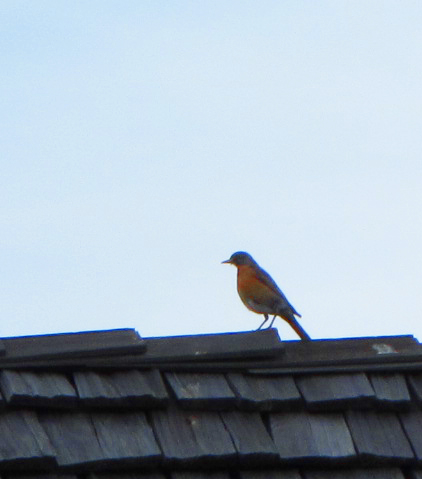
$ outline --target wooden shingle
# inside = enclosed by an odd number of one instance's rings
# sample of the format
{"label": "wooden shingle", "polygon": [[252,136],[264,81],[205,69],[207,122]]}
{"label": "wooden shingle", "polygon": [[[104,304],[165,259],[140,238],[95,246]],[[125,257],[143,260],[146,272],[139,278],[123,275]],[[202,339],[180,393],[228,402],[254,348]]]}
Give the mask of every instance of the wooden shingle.
{"label": "wooden shingle", "polygon": [[227,376],[228,381],[240,400],[240,404],[242,408],[262,410],[288,410],[296,406],[296,408],[302,403],[302,399],[298,389],[292,377],[288,375],[284,376],[264,376],[236,373],[229,373]]}
{"label": "wooden shingle", "polygon": [[113,462],[119,463],[114,467],[126,467],[136,461],[140,464],[147,464],[158,461],[161,456],[161,452],[156,442],[152,431],[143,413],[125,413],[119,414],[89,413],[40,413],[40,420],[57,453],[57,462],[64,467],[70,467],[76,470],[85,470],[89,465],[93,465],[97,468],[112,467]]}
{"label": "wooden shingle", "polygon": [[283,343],[281,343],[276,329],[265,329],[257,332],[247,332],[216,334],[195,335],[195,337],[181,336],[158,338],[149,338],[147,350],[144,358],[145,362],[175,364],[182,362],[192,363],[201,361],[201,369],[205,372],[208,364],[202,362],[214,360],[223,361],[239,359],[244,361],[246,359],[269,358],[276,356],[282,353],[284,349]]}
{"label": "wooden shingle", "polygon": [[255,463],[262,464],[266,463],[277,462],[278,458],[278,454],[274,444],[258,413],[253,413],[234,411],[221,412],[221,414],[225,427],[229,432],[235,447],[238,453],[239,459],[242,464],[247,463]]}
{"label": "wooden shingle", "polygon": [[289,461],[301,459],[311,460],[320,463],[326,460],[342,462],[355,456],[355,451],[350,433],[342,415],[335,413],[316,413],[297,412],[293,413],[273,413],[269,414],[272,436],[281,459]]}
{"label": "wooden shingle", "polygon": [[26,469],[48,469],[56,466],[55,455],[55,451],[45,432],[41,426],[35,413],[27,410],[22,410],[18,411],[0,411],[0,466],[11,468]]}
{"label": "wooden shingle", "polygon": [[165,376],[178,401],[181,406],[190,408],[223,409],[233,408],[236,403],[236,396],[230,387],[224,375],[219,373],[218,374],[204,373],[166,373]]}
{"label": "wooden shingle", "polygon": [[399,462],[413,459],[414,455],[412,449],[406,436],[395,413],[391,412],[361,411],[346,411],[347,422],[353,438],[354,443],[360,456],[365,459],[380,459],[388,460],[393,459]]}
{"label": "wooden shingle", "polygon": [[212,461],[216,466],[226,464],[236,459],[237,453],[230,436],[218,412],[192,411],[184,411],[174,408],[151,411],[150,415],[155,435],[163,452],[165,459],[171,463],[175,462],[180,466],[200,463],[209,465]]}
{"label": "wooden shingle", "polygon": [[159,407],[165,404],[168,398],[164,384],[160,374],[157,370],[147,370],[143,371],[135,370],[128,370],[126,371],[110,372],[78,371],[73,374],[74,381],[81,401],[84,405],[92,407]]}
{"label": "wooden shingle", "polygon": [[75,413],[43,412],[38,414],[40,421],[50,440],[56,453],[56,458],[59,466],[66,467],[72,467],[79,470],[88,465],[100,465],[108,459],[100,447],[95,430],[89,415],[81,412]]}
{"label": "wooden shingle", "polygon": [[296,379],[296,383],[305,400],[310,407],[315,408],[329,408],[360,407],[367,405],[375,396],[374,390],[365,374],[361,373],[355,373],[353,374],[340,374],[310,375],[300,376]]}
{"label": "wooden shingle", "polygon": [[341,339],[330,339],[314,340],[309,344],[303,342],[291,341],[284,342],[284,359],[289,364],[306,365],[304,364],[312,365],[316,368],[323,365],[332,365],[339,364],[344,370],[344,366],[352,364],[356,360],[362,365],[363,361],[367,365],[372,359],[374,363],[389,363],[397,359],[402,355],[405,357],[420,357],[421,353],[421,346],[417,340],[411,335],[405,335],[403,336],[388,336],[351,338]]}
{"label": "wooden shingle", "polygon": [[394,373],[396,374],[388,373],[373,373],[369,375],[370,380],[375,392],[376,400],[385,407],[396,408],[407,407],[410,403],[411,399],[404,374]]}
{"label": "wooden shingle", "polygon": [[50,407],[54,408],[59,407],[76,407],[77,395],[74,388],[64,374],[49,372],[40,372],[4,370],[0,372],[0,387],[3,394],[8,403],[15,406],[21,406]]}
{"label": "wooden shingle", "polygon": [[408,376],[409,386],[411,390],[417,399],[419,403],[422,403],[422,371],[421,373],[417,373],[409,374]]}
{"label": "wooden shingle", "polygon": [[91,418],[100,446],[107,456],[117,462],[116,466],[120,468],[126,466],[135,464],[140,465],[147,465],[160,462],[161,456],[161,451],[157,443],[152,430],[143,412],[113,413],[91,413]]}
{"label": "wooden shingle", "polygon": [[135,353],[142,354],[146,348],[146,343],[134,329],[120,329],[109,331],[97,331],[77,333],[65,333],[49,335],[29,336],[14,338],[5,338],[2,342],[5,347],[5,355],[0,357],[0,366],[7,367],[8,364],[30,364],[39,360],[44,360],[46,365],[52,365],[51,359],[55,359],[55,363],[60,363],[62,359],[68,358],[91,357],[101,357],[108,358],[115,355]]}
{"label": "wooden shingle", "polygon": [[406,434],[411,444],[416,457],[420,461],[422,461],[422,411],[418,409],[411,411],[398,414]]}

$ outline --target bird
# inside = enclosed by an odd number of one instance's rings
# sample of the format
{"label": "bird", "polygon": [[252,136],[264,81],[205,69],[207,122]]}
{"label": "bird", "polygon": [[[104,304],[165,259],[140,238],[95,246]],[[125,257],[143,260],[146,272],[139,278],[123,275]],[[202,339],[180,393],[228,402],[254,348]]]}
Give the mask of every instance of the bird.
{"label": "bird", "polygon": [[224,264],[231,264],[237,267],[237,288],[239,296],[246,307],[250,310],[258,314],[263,314],[265,319],[258,329],[259,331],[268,320],[270,315],[274,316],[268,328],[271,328],[277,316],[285,320],[302,340],[309,341],[310,337],[298,322],[295,316],[302,317],[289,302],[286,297],[268,273],[260,267],[250,254],[240,251],[232,254],[230,258],[222,262]]}

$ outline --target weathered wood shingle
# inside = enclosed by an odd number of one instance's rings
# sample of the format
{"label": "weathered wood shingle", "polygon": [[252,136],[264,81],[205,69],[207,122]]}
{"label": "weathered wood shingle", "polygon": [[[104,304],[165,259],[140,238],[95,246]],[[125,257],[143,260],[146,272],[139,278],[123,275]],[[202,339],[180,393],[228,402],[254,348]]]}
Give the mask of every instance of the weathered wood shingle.
{"label": "weathered wood shingle", "polygon": [[351,432],[355,446],[358,452],[363,459],[372,459],[377,458],[387,460],[395,460],[399,462],[407,461],[413,459],[414,455],[412,449],[396,414],[391,412],[361,411],[346,411],[347,422]]}
{"label": "weathered wood shingle", "polygon": [[414,374],[409,374],[408,377],[409,385],[414,395],[420,404],[421,402],[422,404],[422,373],[412,373]]}
{"label": "weathered wood shingle", "polygon": [[410,404],[411,400],[405,377],[403,374],[379,373],[372,373],[369,377],[375,392],[377,402],[386,407],[394,409],[407,408]]}
{"label": "weathered wood shingle", "polygon": [[0,387],[3,395],[9,404],[16,406],[24,406],[47,407],[55,408],[60,407],[75,407],[77,402],[77,395],[74,388],[64,374],[49,372],[40,372],[4,370],[0,372]]}
{"label": "weathered wood shingle", "polygon": [[253,375],[242,373],[229,373],[227,377],[230,384],[240,401],[240,407],[246,409],[269,410],[288,410],[296,407],[296,410],[302,402],[302,398],[292,376],[265,376]]}
{"label": "weathered wood shingle", "polygon": [[0,411],[0,467],[22,469],[52,469],[56,464],[56,453],[44,430],[41,426],[35,413],[27,410],[21,410],[17,411]]}
{"label": "weathered wood shingle", "polygon": [[234,408],[236,403],[236,395],[232,390],[223,374],[199,373],[166,373],[165,376],[175,396],[182,407],[214,409],[225,409]]}
{"label": "weathered wood shingle", "polygon": [[268,432],[263,423],[261,416],[257,413],[253,413],[233,411],[227,411],[221,413],[222,420],[231,437],[234,445],[238,453],[240,463],[254,463],[261,464],[277,462],[278,456],[275,446]]}
{"label": "weathered wood shingle", "polygon": [[308,405],[313,408],[324,408],[328,407],[332,408],[361,407],[368,404],[375,396],[374,390],[365,374],[361,373],[355,373],[353,374],[338,374],[312,375],[300,376],[296,380],[299,389]]}
{"label": "weathered wood shingle", "polygon": [[142,355],[146,348],[146,344],[134,329],[121,329],[109,331],[98,331],[78,333],[69,333],[11,338],[5,338],[0,345],[4,345],[4,354],[0,356],[0,366],[5,368],[9,366],[18,367],[40,365],[51,368],[52,365],[69,364],[69,358],[75,364],[83,364],[87,358],[105,358],[116,357],[120,355],[138,354]]}
{"label": "weathered wood shingle", "polygon": [[106,456],[111,458],[119,469],[126,466],[141,465],[147,466],[155,463],[159,463],[162,455],[150,425],[144,413],[140,412],[116,413],[91,413],[91,419],[100,445]]}
{"label": "weathered wood shingle", "polygon": [[82,404],[91,407],[136,407],[140,408],[157,407],[161,407],[166,403],[168,396],[160,373],[156,369],[143,371],[135,370],[112,372],[78,371],[73,374],[74,381]]}
{"label": "weathered wood shingle", "polygon": [[293,460],[304,459],[319,463],[325,459],[335,462],[341,462],[353,458],[356,454],[351,435],[342,414],[333,413],[318,413],[296,412],[294,413],[273,413],[269,415],[272,435],[280,457],[284,460],[292,462]]}
{"label": "weathered wood shingle", "polygon": [[155,434],[166,460],[181,465],[198,463],[219,465],[226,464],[236,459],[237,454],[231,438],[218,412],[190,411],[184,411],[174,408],[152,411],[150,415]]}
{"label": "weathered wood shingle", "polygon": [[97,468],[113,467],[113,462],[117,462],[116,467],[120,468],[129,466],[134,462],[146,464],[158,461],[161,454],[153,433],[143,413],[127,413],[115,414],[93,413],[65,413],[61,414],[57,413],[40,413],[40,420],[56,452],[57,461],[60,466],[80,470],[88,470],[89,466]]}
{"label": "weathered wood shingle", "polygon": [[76,469],[81,469],[85,466],[98,466],[105,462],[108,458],[102,450],[89,414],[80,412],[74,413],[44,412],[46,413],[39,413],[39,419],[50,440],[53,445],[58,465],[62,467],[73,467]]}
{"label": "weathered wood shingle", "polygon": [[399,416],[402,424],[407,437],[411,444],[416,457],[418,461],[422,461],[422,411],[416,408],[415,410],[403,413],[402,412]]}

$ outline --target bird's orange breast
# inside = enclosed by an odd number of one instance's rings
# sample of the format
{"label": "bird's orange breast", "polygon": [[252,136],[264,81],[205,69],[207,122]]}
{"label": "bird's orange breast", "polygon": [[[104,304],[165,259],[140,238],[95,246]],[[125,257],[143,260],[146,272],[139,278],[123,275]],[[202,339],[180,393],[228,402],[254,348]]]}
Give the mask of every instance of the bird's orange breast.
{"label": "bird's orange breast", "polygon": [[271,307],[274,303],[274,292],[264,283],[258,278],[255,270],[250,266],[246,265],[238,266],[237,283],[237,287],[239,295],[244,304],[251,310],[258,313],[264,313],[271,312]]}

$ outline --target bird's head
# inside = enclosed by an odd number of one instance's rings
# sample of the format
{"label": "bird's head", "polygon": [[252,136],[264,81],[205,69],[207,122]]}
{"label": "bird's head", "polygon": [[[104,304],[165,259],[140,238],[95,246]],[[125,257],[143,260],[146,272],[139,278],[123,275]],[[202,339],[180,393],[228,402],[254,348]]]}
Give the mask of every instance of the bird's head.
{"label": "bird's head", "polygon": [[232,264],[236,266],[247,265],[255,265],[256,263],[252,257],[252,256],[245,252],[235,252],[237,253],[233,253],[229,259],[222,262],[223,263]]}

